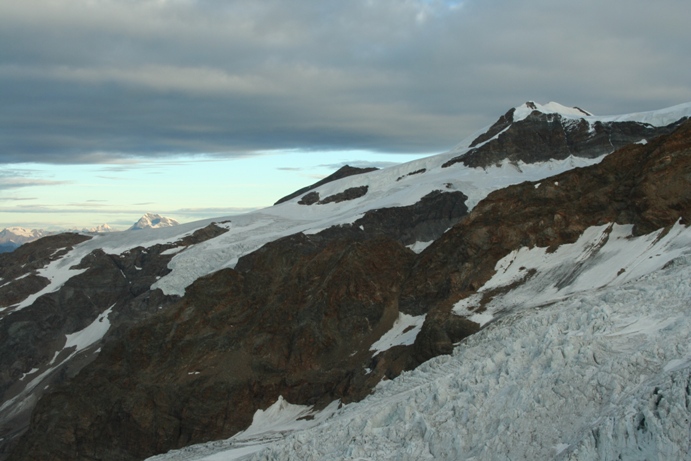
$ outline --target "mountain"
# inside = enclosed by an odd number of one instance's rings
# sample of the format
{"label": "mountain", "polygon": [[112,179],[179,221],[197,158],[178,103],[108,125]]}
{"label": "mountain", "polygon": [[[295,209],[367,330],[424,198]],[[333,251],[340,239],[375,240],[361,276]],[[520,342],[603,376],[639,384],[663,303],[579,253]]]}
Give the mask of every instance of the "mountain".
{"label": "mountain", "polygon": [[151,213],[147,213],[139,219],[136,223],[131,226],[128,230],[155,229],[166,227],[176,226],[180,223],[171,218],[165,217],[158,214]]}
{"label": "mountain", "polygon": [[0,253],[5,252],[10,252],[25,243],[36,240],[44,236],[52,234],[52,232],[43,230],[33,229],[28,229],[20,227],[9,227],[11,228],[6,228],[0,231]]}
{"label": "mountain", "polygon": [[87,229],[83,229],[83,232],[88,233],[99,233],[114,232],[114,230],[107,224],[103,224]]}
{"label": "mountain", "polygon": [[680,458],[688,446],[688,391],[691,381],[689,290],[691,197],[691,104],[645,113],[600,118],[578,108],[530,102],[514,108],[446,153],[381,170],[352,174],[310,186],[274,206],[248,214],[155,229],[94,235],[62,234],[38,240],[0,257],[0,417],[3,457],[10,460],[43,459],[135,460],[182,448],[157,459],[235,459],[256,452],[256,459],[615,459]]}

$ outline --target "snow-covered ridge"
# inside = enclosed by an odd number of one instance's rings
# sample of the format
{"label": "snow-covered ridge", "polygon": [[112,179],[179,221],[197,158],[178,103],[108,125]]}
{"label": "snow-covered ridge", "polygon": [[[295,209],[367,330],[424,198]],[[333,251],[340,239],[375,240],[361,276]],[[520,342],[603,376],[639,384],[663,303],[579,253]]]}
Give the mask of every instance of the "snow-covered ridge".
{"label": "snow-covered ridge", "polygon": [[38,239],[44,236],[49,235],[54,232],[47,231],[40,229],[29,229],[21,227],[9,227],[0,231],[0,243],[9,243],[21,244]]}
{"label": "snow-covered ridge", "polygon": [[[158,281],[153,287],[162,289],[164,293],[182,295],[186,287],[199,277],[227,267],[234,267],[239,258],[276,239],[298,232],[313,233],[331,226],[352,222],[369,210],[412,205],[432,191],[461,191],[469,197],[466,204],[470,210],[492,191],[525,181],[538,181],[574,168],[587,166],[599,162],[603,158],[587,159],[577,157],[530,164],[506,162],[486,168],[470,168],[458,163],[449,168],[441,168],[444,163],[468,151],[471,143],[481,133],[487,131],[487,127],[466,139],[451,151],[380,170],[344,178],[325,184],[313,190],[325,198],[351,188],[367,186],[367,193],[360,198],[342,202],[308,206],[298,204],[300,197],[260,210],[242,215],[222,217],[167,228],[139,230],[135,232],[103,234],[78,246],[68,258],[78,263],[77,255],[84,255],[96,248],[117,254],[135,247],[174,241],[212,222],[230,221],[229,232],[202,243],[178,252],[168,266],[173,271]],[[691,102],[658,111],[609,117],[586,116],[578,109],[569,109],[555,103],[538,106],[545,110],[558,110],[576,117],[575,113],[592,122],[599,120],[634,120],[663,124],[691,115]],[[423,169],[423,173],[409,175]]]}
{"label": "snow-covered ridge", "polygon": [[17,236],[30,238],[35,236],[37,232],[36,230],[29,229],[21,227],[18,227],[14,226],[16,227],[11,227],[4,229],[4,230]]}
{"label": "snow-covered ridge", "polygon": [[515,108],[514,111],[513,118],[514,122],[524,119],[534,111],[536,111],[548,114],[558,114],[567,117],[581,118],[586,117],[593,116],[593,114],[576,107],[568,107],[555,102],[550,102],[544,105],[529,101]]}
{"label": "snow-covered ridge", "polygon": [[618,115],[600,116],[595,115],[587,111],[577,107],[568,107],[555,102],[550,102],[544,105],[530,101],[514,108],[514,122],[522,120],[535,111],[547,114],[558,114],[565,118],[570,118],[583,119],[591,123],[598,122],[637,122],[644,123],[659,127],[668,125],[684,117],[691,117],[691,102],[681,104],[664,109]]}

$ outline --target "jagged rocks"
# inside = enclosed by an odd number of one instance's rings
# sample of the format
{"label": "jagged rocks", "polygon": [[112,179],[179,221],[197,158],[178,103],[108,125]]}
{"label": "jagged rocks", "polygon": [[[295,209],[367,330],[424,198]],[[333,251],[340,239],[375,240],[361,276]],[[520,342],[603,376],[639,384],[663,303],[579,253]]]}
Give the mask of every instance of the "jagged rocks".
{"label": "jagged rocks", "polygon": [[434,240],[468,213],[468,209],[465,203],[468,197],[461,192],[448,192],[434,191],[424,197],[416,204],[405,207],[384,208],[367,212],[363,217],[355,221],[352,226],[356,228],[360,228],[370,235],[388,235],[405,245],[410,245],[416,242],[426,242]]}
{"label": "jagged rocks", "polygon": [[321,200],[319,193],[314,191],[309,193],[302,197],[298,204],[305,205],[311,205],[315,204],[322,205],[330,203],[338,203],[359,198],[367,194],[368,186],[359,186],[346,189],[342,192],[331,195]]}
{"label": "jagged rocks", "polygon": [[318,203],[320,199],[320,196],[318,192],[314,191],[312,191],[303,196],[298,202],[298,204],[303,205],[312,205]]}
{"label": "jagged rocks", "polygon": [[319,204],[337,203],[345,201],[352,200],[359,198],[365,195],[368,190],[368,186],[360,186],[347,189],[342,192],[332,195],[320,200]]}
{"label": "jagged rocks", "polygon": [[578,157],[595,158],[612,152],[629,144],[669,133],[677,127],[680,122],[676,122],[664,127],[655,127],[648,124],[636,122],[589,122],[584,119],[565,118],[559,114],[534,111],[524,119],[513,122],[513,109],[503,116],[484,134],[470,144],[475,148],[462,155],[448,161],[442,166],[447,167],[460,162],[469,167],[480,167],[485,168],[503,161],[533,163],[555,159],[564,159],[571,155]]}

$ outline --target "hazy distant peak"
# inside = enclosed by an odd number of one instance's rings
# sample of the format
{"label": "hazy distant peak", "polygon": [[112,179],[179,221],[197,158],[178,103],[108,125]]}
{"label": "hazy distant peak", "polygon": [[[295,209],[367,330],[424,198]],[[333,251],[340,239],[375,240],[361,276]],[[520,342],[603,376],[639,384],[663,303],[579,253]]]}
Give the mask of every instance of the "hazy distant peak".
{"label": "hazy distant peak", "polygon": [[131,227],[127,230],[136,230],[169,227],[174,226],[179,224],[179,222],[171,218],[165,217],[158,214],[151,213],[147,213],[143,216]]}
{"label": "hazy distant peak", "polygon": [[115,230],[111,227],[106,223],[86,229],[84,229],[84,232],[93,233],[101,233],[112,232]]}

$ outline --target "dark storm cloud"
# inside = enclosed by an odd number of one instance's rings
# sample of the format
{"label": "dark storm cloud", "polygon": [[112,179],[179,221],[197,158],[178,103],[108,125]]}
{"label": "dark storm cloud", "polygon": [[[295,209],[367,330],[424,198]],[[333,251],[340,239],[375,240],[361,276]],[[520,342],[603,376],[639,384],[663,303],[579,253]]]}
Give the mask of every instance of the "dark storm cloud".
{"label": "dark storm cloud", "polygon": [[691,100],[690,31],[691,3],[679,0],[646,1],[628,0],[567,2],[550,0],[471,0],[460,2],[413,0],[294,1],[128,0],[26,0],[0,3],[0,162],[107,163],[133,158],[200,153],[234,156],[275,149],[338,150],[364,149],[385,152],[433,152],[448,149],[473,130],[492,122],[509,108],[530,99],[576,105],[597,113],[619,113],[659,108]]}

